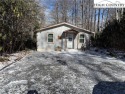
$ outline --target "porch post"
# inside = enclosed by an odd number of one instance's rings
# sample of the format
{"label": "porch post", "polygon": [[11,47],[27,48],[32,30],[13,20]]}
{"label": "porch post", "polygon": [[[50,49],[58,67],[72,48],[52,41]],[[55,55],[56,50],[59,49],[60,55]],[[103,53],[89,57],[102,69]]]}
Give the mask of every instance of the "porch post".
{"label": "porch post", "polygon": [[78,32],[77,41],[77,49],[78,51],[78,46],[79,38],[79,34]]}
{"label": "porch post", "polygon": [[65,50],[66,52],[67,44],[66,33],[65,31]]}

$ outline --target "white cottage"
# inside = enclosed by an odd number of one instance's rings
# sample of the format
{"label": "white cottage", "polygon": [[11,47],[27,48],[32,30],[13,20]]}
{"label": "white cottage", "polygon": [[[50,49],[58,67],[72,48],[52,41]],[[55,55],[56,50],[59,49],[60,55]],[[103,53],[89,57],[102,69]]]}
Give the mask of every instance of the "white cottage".
{"label": "white cottage", "polygon": [[37,31],[37,51],[47,51],[60,50],[75,49],[81,49],[82,44],[84,47],[88,47],[90,42],[90,37],[94,35],[95,34],[89,31],[75,26],[65,22],[63,23],[58,24],[51,26],[47,27]]}

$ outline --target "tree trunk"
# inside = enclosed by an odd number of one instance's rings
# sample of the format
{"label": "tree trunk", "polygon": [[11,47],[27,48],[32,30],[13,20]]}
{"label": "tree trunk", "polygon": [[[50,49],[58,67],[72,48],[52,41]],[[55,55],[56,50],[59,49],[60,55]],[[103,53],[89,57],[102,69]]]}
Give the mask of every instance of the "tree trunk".
{"label": "tree trunk", "polygon": [[96,32],[96,10],[95,8],[94,19],[94,32]]}
{"label": "tree trunk", "polygon": [[97,28],[98,33],[100,30],[100,9],[98,9],[98,17]]}

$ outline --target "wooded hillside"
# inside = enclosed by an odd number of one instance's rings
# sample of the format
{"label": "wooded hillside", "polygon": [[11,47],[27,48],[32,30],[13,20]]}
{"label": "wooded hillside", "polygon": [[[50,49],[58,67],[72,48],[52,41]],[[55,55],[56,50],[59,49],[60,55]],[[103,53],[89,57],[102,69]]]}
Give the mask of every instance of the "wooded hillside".
{"label": "wooded hillside", "polygon": [[[42,23],[44,23],[44,11],[39,4],[40,3],[33,0],[0,0],[0,50],[1,54],[4,53],[11,53],[15,51],[23,50],[27,47],[28,47],[32,46],[29,44],[32,43],[34,43],[34,42],[31,37],[32,35],[33,37],[33,31],[39,28]],[[42,21],[39,20],[42,18]],[[33,44],[31,45],[34,46]]]}

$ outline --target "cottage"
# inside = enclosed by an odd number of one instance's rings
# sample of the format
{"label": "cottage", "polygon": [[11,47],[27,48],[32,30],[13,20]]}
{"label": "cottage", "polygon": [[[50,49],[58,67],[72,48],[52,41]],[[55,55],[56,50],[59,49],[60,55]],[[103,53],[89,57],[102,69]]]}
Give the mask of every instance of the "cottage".
{"label": "cottage", "polygon": [[76,49],[81,49],[82,46],[87,47],[89,46],[90,40],[90,36],[94,35],[93,34],[93,33],[89,31],[75,26],[65,22],[63,23],[58,24],[51,26],[50,26],[46,28],[44,28],[40,30],[38,30],[36,36],[37,34],[37,51],[45,51],[60,50]]}

